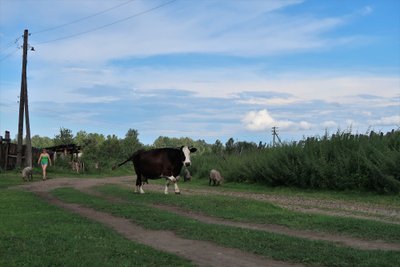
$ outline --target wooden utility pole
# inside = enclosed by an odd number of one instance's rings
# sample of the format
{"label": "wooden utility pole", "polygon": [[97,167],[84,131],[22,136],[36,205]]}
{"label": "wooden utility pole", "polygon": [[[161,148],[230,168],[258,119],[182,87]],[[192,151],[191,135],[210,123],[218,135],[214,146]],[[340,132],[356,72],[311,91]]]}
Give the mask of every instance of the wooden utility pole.
{"label": "wooden utility pole", "polygon": [[282,143],[277,132],[277,128],[279,127],[274,127],[276,126],[272,127],[273,143],[274,148],[276,145],[276,141],[275,139],[276,137],[281,145]]}
{"label": "wooden utility pole", "polygon": [[26,139],[25,160],[25,166],[33,167],[32,166],[32,148],[31,141],[30,124],[29,115],[28,100],[27,83],[26,76],[25,79],[25,89],[24,93],[25,111],[26,134]]}
{"label": "wooden utility pole", "polygon": [[[21,83],[20,100],[19,119],[18,126],[18,130],[17,161],[17,167],[21,168],[23,167],[22,163],[23,151],[23,127],[24,113],[24,109],[27,116],[26,118],[27,136],[29,135],[29,144],[30,142],[30,135],[29,116],[27,98],[27,83],[26,74],[27,62],[28,40],[28,30],[24,30],[24,34],[23,51],[22,66]],[[31,165],[32,158],[31,153],[32,150],[30,146],[30,151],[24,151],[31,154],[26,153],[25,161],[28,166],[32,166]]]}

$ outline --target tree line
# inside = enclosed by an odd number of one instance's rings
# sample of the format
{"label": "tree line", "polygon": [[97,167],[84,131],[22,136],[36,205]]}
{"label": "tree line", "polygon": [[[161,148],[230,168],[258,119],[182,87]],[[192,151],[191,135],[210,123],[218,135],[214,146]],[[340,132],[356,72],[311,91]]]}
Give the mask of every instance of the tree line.
{"label": "tree line", "polygon": [[[206,179],[212,168],[220,170],[226,181],[257,183],[272,186],[290,186],[317,189],[346,190],[358,190],[373,191],[381,193],[400,193],[400,130],[393,130],[385,134],[372,132],[364,134],[353,134],[349,132],[338,132],[332,135],[325,134],[321,137],[311,137],[295,142],[287,142],[275,147],[261,143],[257,144],[253,142],[236,141],[231,137],[225,144],[218,140],[213,144],[209,144],[202,140],[194,140],[188,137],[174,138],[163,136],[158,137],[152,145],[144,145],[139,140],[139,132],[134,129],[129,129],[124,138],[119,138],[115,135],[105,135],[80,131],[74,136],[69,129],[61,128],[59,133],[53,138],[34,136],[31,144],[36,147],[46,147],[63,144],[75,144],[81,146],[83,154],[82,159],[88,167],[88,172],[92,170],[89,166],[99,165],[104,169],[108,169],[117,162],[123,161],[139,149],[146,149],[160,147],[179,147],[183,145],[194,146],[199,150],[192,157],[193,164],[189,169],[195,178]],[[127,171],[132,172],[132,168],[127,167]]]}
{"label": "tree line", "polygon": [[102,166],[107,167],[111,166],[113,162],[124,160],[130,156],[139,149],[145,149],[165,147],[179,147],[183,145],[196,147],[199,151],[195,154],[201,155],[210,153],[219,155],[235,153],[241,153],[244,151],[254,150],[266,146],[261,144],[257,144],[253,142],[235,141],[231,137],[224,145],[219,139],[213,144],[209,144],[202,140],[194,140],[188,137],[175,138],[163,136],[158,137],[152,144],[146,145],[140,142],[139,137],[139,132],[134,129],[129,129],[124,138],[120,138],[114,134],[105,136],[106,135],[95,133],[88,133],[82,130],[77,132],[75,136],[70,129],[64,128],[60,128],[59,133],[52,138],[35,135],[31,138],[32,146],[38,148],[50,147],[60,145],[74,144],[81,147],[83,160],[88,163],[98,163]]}

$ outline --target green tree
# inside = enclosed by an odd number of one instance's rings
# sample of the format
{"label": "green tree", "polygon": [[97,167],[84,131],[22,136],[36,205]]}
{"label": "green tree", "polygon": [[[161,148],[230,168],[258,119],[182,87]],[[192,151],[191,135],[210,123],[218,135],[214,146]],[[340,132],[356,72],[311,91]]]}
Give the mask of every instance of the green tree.
{"label": "green tree", "polygon": [[224,146],[220,140],[216,140],[214,144],[212,145],[211,150],[213,154],[215,154],[219,155],[223,154],[224,148]]}
{"label": "green tree", "polygon": [[82,147],[85,146],[85,145],[88,135],[85,131],[81,130],[82,131],[77,132],[76,136],[74,138],[74,143],[77,145]]}
{"label": "green tree", "polygon": [[100,162],[102,163],[102,166],[111,166],[117,162],[126,159],[122,154],[121,143],[117,136],[115,135],[108,135],[106,139],[99,147],[100,150],[99,153]]}
{"label": "green tree", "polygon": [[[102,156],[100,152],[100,148],[103,143],[105,139],[104,135],[95,133],[90,133],[88,134],[84,131],[79,131],[75,137],[75,141],[77,145],[81,146],[81,150],[83,153],[83,159],[87,164],[95,166],[98,163],[102,160]],[[106,159],[105,159],[102,161],[106,161]]]}
{"label": "green tree", "polygon": [[239,141],[240,142],[236,142],[235,147],[236,153],[240,154],[244,152],[256,150],[257,148],[257,144],[253,142]]}
{"label": "green tree", "polygon": [[49,147],[53,146],[54,144],[52,139],[48,137],[41,137],[38,135],[34,135],[31,139],[32,147],[40,148]]}
{"label": "green tree", "polygon": [[134,129],[129,129],[125,136],[125,138],[121,141],[122,145],[121,148],[123,156],[127,158],[133,154],[134,152],[143,147],[143,146],[142,142],[141,144],[138,137],[139,135],[138,131]]}
{"label": "green tree", "polygon": [[62,127],[60,128],[60,132],[57,136],[56,134],[54,140],[53,138],[54,145],[62,145],[73,144],[74,142],[74,140],[72,132],[70,129],[67,129]]}
{"label": "green tree", "polygon": [[160,136],[154,141],[153,145],[156,147],[181,147],[182,145],[193,146],[194,146],[195,141],[194,143],[193,139],[186,137],[176,138],[172,138],[164,136]]}
{"label": "green tree", "polygon": [[230,154],[234,153],[235,149],[235,143],[233,138],[231,138],[226,142],[225,147],[227,153]]}

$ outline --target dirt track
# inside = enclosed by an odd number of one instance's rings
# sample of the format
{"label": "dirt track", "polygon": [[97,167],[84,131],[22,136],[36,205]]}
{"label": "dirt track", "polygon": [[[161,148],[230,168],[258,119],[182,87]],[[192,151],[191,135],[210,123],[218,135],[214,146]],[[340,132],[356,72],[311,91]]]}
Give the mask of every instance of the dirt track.
{"label": "dirt track", "polygon": [[[173,253],[188,259],[200,266],[302,266],[268,259],[260,256],[235,249],[222,247],[210,242],[183,239],[168,231],[156,231],[145,229],[125,219],[74,204],[65,203],[51,196],[48,192],[56,188],[65,187],[73,187],[87,193],[93,193],[92,187],[105,184],[118,184],[132,187],[134,182],[130,176],[113,178],[91,179],[61,178],[26,184],[18,187],[34,192],[44,199],[53,204],[109,226],[130,240],[148,245],[157,249]],[[195,194],[214,194],[233,195],[237,197],[251,198],[270,202],[300,211],[310,212],[310,208],[314,212],[373,219],[394,223],[400,223],[399,211],[382,207],[350,204],[343,201],[331,202],[320,200],[315,200],[266,195],[262,194],[252,194],[232,192],[218,192],[211,188],[198,190],[185,190],[184,193]],[[350,247],[365,249],[395,250],[400,251],[400,244],[396,244],[374,241],[368,241],[355,238],[308,231],[294,230],[283,226],[234,222],[184,210],[175,207],[158,205],[154,207],[166,210],[204,222],[272,232],[314,240],[326,240]],[[160,185],[145,185],[146,190],[154,190],[162,192]]]}

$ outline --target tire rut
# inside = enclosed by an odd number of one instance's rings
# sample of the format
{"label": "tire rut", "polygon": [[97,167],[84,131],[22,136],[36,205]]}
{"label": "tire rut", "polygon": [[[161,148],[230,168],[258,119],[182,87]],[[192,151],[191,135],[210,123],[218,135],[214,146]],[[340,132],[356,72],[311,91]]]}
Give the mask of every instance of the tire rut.
{"label": "tire rut", "polygon": [[302,265],[268,259],[261,256],[245,252],[238,249],[222,247],[210,242],[205,241],[191,240],[178,237],[172,231],[161,231],[149,230],[135,224],[129,220],[124,218],[114,216],[108,213],[102,212],[76,204],[66,203],[54,197],[47,192],[41,191],[36,191],[35,193],[52,204],[67,210],[71,211],[89,219],[99,222],[111,228],[120,234],[132,241],[147,245],[156,249],[172,253],[187,259],[199,266],[237,266],[250,267],[269,266],[273,267],[296,266],[304,266]]}
{"label": "tire rut", "polygon": [[[354,238],[346,236],[336,235],[305,230],[294,230],[280,225],[247,223],[241,222],[236,222],[209,216],[199,213],[189,211],[176,207],[161,205],[153,205],[154,207],[166,210],[207,223],[224,225],[265,231],[314,240],[321,240],[334,242],[340,245],[370,250],[378,249],[385,250],[400,250],[400,244],[390,243],[382,241],[371,241]],[[87,179],[65,178],[53,179],[43,182],[36,182],[23,185],[18,187],[35,192],[41,195],[47,194],[46,198],[49,199],[48,191],[62,187],[72,187],[90,194],[98,194],[91,188],[98,185],[113,184],[117,184],[130,187],[133,183],[133,177],[110,177],[112,178],[92,179]],[[237,192],[218,192],[214,190],[201,190],[187,189],[183,192],[190,194],[211,194],[224,195],[247,198],[277,203],[276,201],[270,199],[263,194],[256,194]],[[160,191],[162,186],[158,185],[145,185],[149,190]],[[117,202],[122,200],[115,197],[107,197],[109,201]],[[59,200],[57,203],[61,206],[71,204],[61,204]],[[105,216],[112,216],[112,215],[102,214]],[[275,264],[282,264],[281,261]],[[71,205],[69,209],[75,206]],[[230,265],[233,266],[241,266],[239,265]],[[332,215],[331,211],[328,215]]]}
{"label": "tire rut", "polygon": [[359,219],[365,219],[378,221],[387,223],[400,224],[400,208],[389,208],[382,205],[377,205],[373,204],[369,205],[360,203],[356,204],[337,200],[331,200],[313,199],[297,196],[293,197],[285,196],[273,195],[258,193],[230,192],[225,192],[209,190],[196,190],[190,189],[186,192],[196,194],[212,194],[239,197],[269,202],[290,210],[308,213],[317,213],[326,215],[330,215],[347,217],[351,217]]}
{"label": "tire rut", "polygon": [[[327,233],[304,230],[298,230],[275,224],[263,224],[244,222],[237,222],[211,216],[199,212],[195,212],[174,206],[161,204],[153,204],[149,206],[162,210],[165,210],[176,214],[182,216],[197,220],[204,223],[230,226],[247,229],[262,231],[280,234],[313,240],[333,242],[339,245],[351,247],[366,250],[387,250],[400,251],[400,244],[387,242],[378,240],[373,241],[341,235],[335,235]],[[123,199],[115,196],[111,196],[104,194],[92,189],[81,189],[82,192],[95,196],[100,197],[115,203],[129,203],[129,201]]]}

